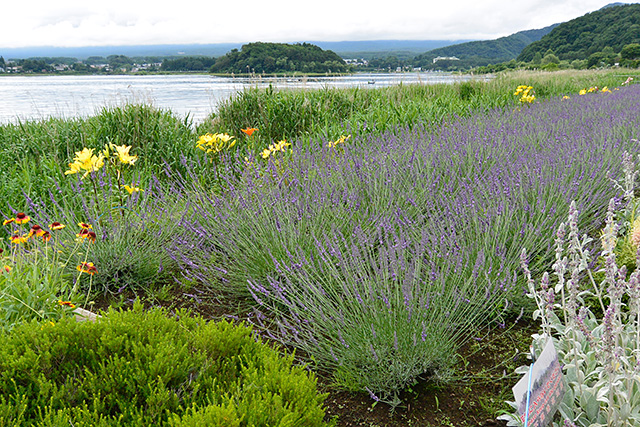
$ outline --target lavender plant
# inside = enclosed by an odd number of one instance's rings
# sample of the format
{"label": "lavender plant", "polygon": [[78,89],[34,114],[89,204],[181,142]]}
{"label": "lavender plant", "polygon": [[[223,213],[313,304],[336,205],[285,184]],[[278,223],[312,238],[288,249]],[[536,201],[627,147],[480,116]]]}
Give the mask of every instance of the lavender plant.
{"label": "lavender plant", "polygon": [[[564,223],[559,227],[555,241],[556,255],[553,267],[554,285],[548,272],[543,274],[540,286],[536,286],[528,267],[526,249],[522,254],[522,264],[528,284],[530,297],[536,301],[537,309],[533,316],[542,320],[542,333],[533,336],[534,347],[540,350],[550,338],[554,341],[560,362],[564,367],[567,390],[559,409],[562,419],[553,426],[635,426],[640,422],[640,269],[628,275],[625,265],[619,269],[616,263],[615,242],[617,238],[617,225],[615,221],[615,200],[610,200],[602,242],[602,256],[605,261],[602,281],[596,281],[590,266],[591,260],[589,246],[591,239],[586,235],[581,236],[577,225],[578,213],[574,202],[571,206],[568,219],[568,235]],[[583,301],[589,296],[596,299],[604,314],[598,318]],[[519,426],[523,423],[515,413],[501,416],[511,426]],[[640,251],[636,264],[640,267]],[[527,372],[526,367],[518,372]],[[515,403],[509,402],[516,409]]]}
{"label": "lavender plant", "polygon": [[569,209],[568,199],[592,215],[581,219],[579,225],[591,232],[598,230],[593,220],[613,195],[606,172],[619,167],[618,150],[630,147],[629,126],[640,125],[636,102],[636,87],[610,93],[548,103],[536,103],[521,111],[492,111],[471,120],[446,122],[436,134],[416,126],[377,136],[354,137],[338,156],[326,140],[319,149],[294,145],[285,169],[281,170],[272,162],[243,169],[239,180],[229,179],[222,194],[185,177],[181,193],[190,203],[182,218],[183,233],[169,252],[183,267],[186,280],[202,282],[234,297],[252,301],[256,308],[254,323],[262,322],[269,333],[291,345],[298,346],[319,363],[317,368],[332,371],[340,385],[370,391],[378,398],[393,401],[399,390],[419,379],[447,371],[458,345],[470,337],[465,319],[488,321],[505,307],[505,297],[524,305],[524,284],[515,280],[522,245],[532,248],[531,270],[536,274],[554,257],[554,248],[542,236],[557,227]]}
{"label": "lavender plant", "polygon": [[[412,240],[413,236],[405,230],[397,231],[394,218],[388,217],[380,221],[376,229],[368,233],[357,229],[352,236],[346,236],[335,230],[316,243],[314,253],[309,257],[299,250],[283,260],[273,259],[275,270],[266,283],[250,280],[249,289],[258,304],[253,321],[270,337],[301,349],[312,358],[318,369],[331,373],[337,385],[351,390],[368,391],[373,399],[398,405],[400,391],[420,378],[446,380],[460,345],[480,326],[495,317],[495,308],[507,295],[507,291],[496,289],[487,282],[478,283],[455,270],[456,263],[441,265],[429,257],[435,243],[429,233],[423,233],[420,240]],[[460,251],[447,255],[462,265],[476,262],[467,254]]]}

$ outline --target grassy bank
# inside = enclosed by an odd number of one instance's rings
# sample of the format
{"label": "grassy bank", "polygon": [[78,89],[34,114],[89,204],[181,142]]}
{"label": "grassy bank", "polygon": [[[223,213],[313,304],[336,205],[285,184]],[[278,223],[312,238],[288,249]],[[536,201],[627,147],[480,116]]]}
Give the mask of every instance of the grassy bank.
{"label": "grassy bank", "polygon": [[552,73],[530,72],[523,71],[498,75],[488,81],[474,81],[452,84],[414,85],[401,85],[372,90],[359,88],[311,90],[249,90],[239,93],[219,106],[218,112],[199,128],[201,134],[207,131],[222,131],[237,135],[241,134],[240,128],[255,127],[261,130],[259,134],[265,141],[285,139],[317,142],[318,138],[334,139],[347,132],[355,135],[382,132],[401,127],[426,126],[435,130],[442,122],[455,117],[464,117],[498,108],[513,106],[515,100],[512,94],[517,86],[525,84],[534,87],[538,99],[576,95],[583,89],[593,87],[617,87],[630,76],[640,75],[636,70],[624,70],[598,71],[563,71]]}

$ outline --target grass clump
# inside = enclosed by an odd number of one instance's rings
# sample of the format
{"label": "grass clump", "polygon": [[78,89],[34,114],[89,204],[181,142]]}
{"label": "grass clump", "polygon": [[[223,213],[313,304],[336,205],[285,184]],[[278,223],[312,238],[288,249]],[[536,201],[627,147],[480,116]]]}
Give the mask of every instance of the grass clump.
{"label": "grass clump", "polygon": [[140,156],[138,176],[144,181],[153,173],[160,174],[168,164],[175,169],[180,169],[181,155],[193,155],[195,138],[190,122],[178,118],[170,112],[147,105],[132,104],[119,107],[105,107],[94,116],[84,119],[52,119],[0,126],[0,177],[3,183],[3,190],[0,194],[0,209],[5,210],[8,204],[17,210],[25,210],[27,206],[23,203],[25,194],[34,199],[45,199],[52,192],[63,195],[72,193],[64,174],[76,153],[84,149],[93,149],[97,153],[109,144],[133,147],[131,152]]}
{"label": "grass clump", "polygon": [[136,304],[131,312],[111,311],[94,323],[64,319],[57,323],[29,323],[0,334],[0,426],[33,425],[52,425],[144,426],[155,425],[188,426],[202,425],[225,426],[282,425],[324,426],[323,395],[317,394],[315,378],[301,367],[292,365],[292,356],[284,356],[257,340],[249,328],[224,322],[210,323],[182,312],[170,317],[160,310],[144,312],[141,304]]}

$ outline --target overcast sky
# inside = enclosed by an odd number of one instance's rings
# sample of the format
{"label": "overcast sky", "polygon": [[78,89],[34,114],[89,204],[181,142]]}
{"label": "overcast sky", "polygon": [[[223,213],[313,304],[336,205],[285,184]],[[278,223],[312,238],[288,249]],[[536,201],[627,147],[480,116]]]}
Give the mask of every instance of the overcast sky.
{"label": "overcast sky", "polygon": [[63,47],[154,44],[274,42],[384,40],[449,40],[492,39],[523,30],[536,29],[575,18],[598,9],[616,0],[373,0],[366,1],[340,0],[307,1],[301,0],[184,0],[167,2],[162,0],[6,0],[2,3],[0,23],[0,47],[55,46]]}

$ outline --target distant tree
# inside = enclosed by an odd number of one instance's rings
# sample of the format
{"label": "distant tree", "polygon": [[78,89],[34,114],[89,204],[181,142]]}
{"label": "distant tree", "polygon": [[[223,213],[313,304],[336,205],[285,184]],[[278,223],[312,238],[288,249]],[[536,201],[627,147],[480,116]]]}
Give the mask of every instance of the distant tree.
{"label": "distant tree", "polygon": [[554,54],[552,53],[548,53],[542,58],[541,63],[543,65],[554,64],[558,65],[560,63],[560,59]]}
{"label": "distant tree", "polygon": [[89,65],[82,63],[77,62],[77,63],[72,64],[71,69],[76,72],[80,73],[84,73],[93,71],[93,70]]}
{"label": "distant tree", "polygon": [[22,66],[23,71],[26,72],[38,73],[43,72],[49,72],[54,69],[42,59],[35,59],[27,58],[29,59],[24,59],[18,62],[18,65]]}
{"label": "distant tree", "polygon": [[607,65],[607,54],[606,54],[602,52],[598,52],[591,54],[587,59],[587,68],[598,67],[602,67],[606,65]]}
{"label": "distant tree", "polygon": [[215,63],[210,68],[210,72],[217,73],[276,73],[300,71],[314,73],[324,73],[330,71],[334,73],[346,72],[348,68],[344,60],[332,51],[324,50],[317,46],[308,43],[296,44],[270,43],[257,42],[243,45],[240,51],[233,49],[225,55],[216,59]]}
{"label": "distant tree", "polygon": [[631,60],[640,59],[640,44],[636,43],[632,43],[624,46],[620,53],[620,56],[624,59]]}
{"label": "distant tree", "polygon": [[135,62],[130,58],[124,55],[111,55],[106,58],[108,63],[113,69],[124,68],[129,68]]}
{"label": "distant tree", "polygon": [[542,55],[540,52],[536,52],[533,57],[532,61],[531,62],[536,65],[537,65],[541,64],[542,60]]}
{"label": "distant tree", "polygon": [[573,69],[578,69],[578,70],[587,68],[587,62],[586,60],[582,60],[576,59],[571,62],[570,65]]}
{"label": "distant tree", "polygon": [[[559,59],[571,61],[578,59],[587,60],[591,55],[598,54],[592,58],[591,62],[595,64],[598,60],[605,65],[617,62],[615,53],[620,52],[624,46],[634,43],[640,43],[640,4],[625,4],[612,7],[607,7],[561,24],[539,40],[530,44],[524,48],[518,57],[518,60],[529,62],[533,60],[535,54],[540,53],[543,57],[550,48]],[[604,53],[604,58],[598,53]]]}
{"label": "distant tree", "polygon": [[104,57],[100,56],[91,56],[84,60],[83,62],[88,65],[94,65],[105,64],[108,62],[107,61]]}
{"label": "distant tree", "polygon": [[215,58],[202,56],[184,56],[186,57],[174,58],[167,58],[163,60],[160,69],[163,71],[207,71],[215,62]]}

